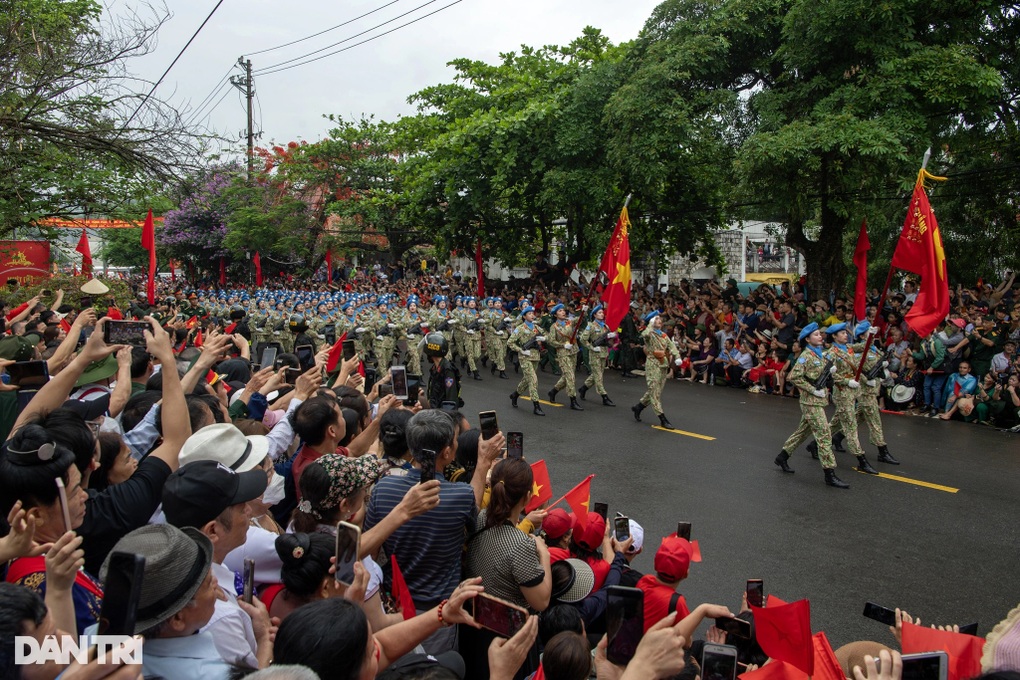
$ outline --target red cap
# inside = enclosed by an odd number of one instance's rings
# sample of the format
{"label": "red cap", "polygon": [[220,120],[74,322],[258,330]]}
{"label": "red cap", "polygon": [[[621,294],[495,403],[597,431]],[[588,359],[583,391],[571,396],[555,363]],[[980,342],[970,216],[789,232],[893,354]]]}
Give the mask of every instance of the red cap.
{"label": "red cap", "polygon": [[553,540],[558,540],[568,533],[574,524],[574,515],[567,513],[563,508],[554,508],[547,513],[542,523],[542,529],[548,539]]}
{"label": "red cap", "polygon": [[657,574],[661,575],[663,579],[672,582],[679,581],[687,577],[693,551],[693,547],[690,542],[675,535],[664,537],[654,559],[654,567]]}
{"label": "red cap", "polygon": [[575,523],[574,529],[573,540],[580,546],[586,550],[592,551],[598,549],[602,544],[605,535],[606,523],[605,519],[599,514],[595,512],[589,512],[587,518],[587,524],[581,531]]}

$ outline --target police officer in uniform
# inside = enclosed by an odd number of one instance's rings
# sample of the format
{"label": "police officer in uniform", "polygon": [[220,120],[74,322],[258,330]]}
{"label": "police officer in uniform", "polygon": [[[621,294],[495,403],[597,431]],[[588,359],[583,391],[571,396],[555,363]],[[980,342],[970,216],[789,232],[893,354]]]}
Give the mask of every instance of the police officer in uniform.
{"label": "police officer in uniform", "polygon": [[605,321],[605,312],[603,306],[599,303],[590,313],[591,322],[587,326],[578,336],[579,341],[588,350],[591,373],[578,390],[580,398],[584,401],[587,390],[593,386],[601,397],[604,406],[615,406],[614,402],[608,397],[603,382],[603,376],[608,358],[608,340],[615,338],[617,334],[611,331]]}
{"label": "police officer in uniform", "polygon": [[583,410],[576,397],[575,371],[576,367],[578,350],[573,340],[573,325],[569,322],[565,306],[561,303],[554,306],[550,311],[554,314],[556,319],[549,331],[548,342],[556,351],[556,362],[562,375],[549,393],[550,401],[555,402],[558,391],[565,388],[570,400],[570,410]]}
{"label": "police officer in uniform", "polygon": [[510,395],[513,408],[517,408],[518,400],[522,393],[526,393],[533,403],[533,414],[540,416],[546,415],[539,404],[538,384],[536,367],[540,359],[540,343],[544,341],[541,328],[535,324],[535,311],[533,307],[527,306],[522,309],[521,317],[523,320],[512,333],[508,342],[509,348],[518,354],[522,373],[522,378],[518,386]]}
{"label": "police officer in uniform", "polygon": [[464,405],[460,397],[460,388],[459,373],[454,365],[447,357],[449,351],[448,342],[442,333],[434,332],[428,334],[425,338],[424,350],[430,364],[427,393],[427,397],[431,408],[437,409],[442,407],[444,403],[450,403],[459,408]]}
{"label": "police officer in uniform", "polygon": [[661,394],[671,368],[671,361],[679,366],[680,352],[673,340],[662,331],[661,311],[655,310],[644,316],[646,327],[642,334],[647,358],[645,366],[645,374],[647,389],[641,399],[632,409],[635,419],[640,423],[642,410],[650,404],[660,421],[661,427],[668,429],[675,429],[663,412],[661,401]]}
{"label": "police officer in uniform", "polygon": [[796,450],[812,434],[818,444],[819,459],[823,468],[826,485],[847,490],[850,486],[835,475],[836,462],[831,449],[831,436],[825,411],[828,401],[827,389],[816,387],[826,369],[826,361],[823,351],[823,334],[817,323],[813,322],[804,327],[799,336],[799,342],[808,344],[795,362],[787,380],[798,388],[802,415],[798,428],[785,442],[781,451],[774,461],[784,473],[795,472],[788,464],[791,452]]}

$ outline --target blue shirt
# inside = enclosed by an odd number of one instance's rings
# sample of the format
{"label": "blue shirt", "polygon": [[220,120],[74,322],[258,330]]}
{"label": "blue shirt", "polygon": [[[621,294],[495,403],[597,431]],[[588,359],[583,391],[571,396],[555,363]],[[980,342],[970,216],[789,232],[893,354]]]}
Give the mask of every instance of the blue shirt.
{"label": "blue shirt", "polygon": [[[439,506],[407,522],[393,533],[384,543],[387,554],[394,555],[418,609],[427,609],[450,596],[461,580],[461,561],[468,530],[472,525],[477,512],[473,488],[467,484],[447,482],[440,472],[435,477],[441,481]],[[373,490],[368,506],[364,526],[366,532],[380,522],[399,504],[411,487],[420,482],[420,468],[408,470],[406,476],[388,476],[379,480]]]}

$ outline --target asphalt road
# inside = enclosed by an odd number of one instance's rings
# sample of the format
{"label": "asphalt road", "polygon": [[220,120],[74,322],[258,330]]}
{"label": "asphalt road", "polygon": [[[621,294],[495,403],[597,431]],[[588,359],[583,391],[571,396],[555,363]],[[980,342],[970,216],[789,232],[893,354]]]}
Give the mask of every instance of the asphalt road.
{"label": "asphalt road", "polygon": [[[608,502],[611,515],[618,511],[638,521],[646,530],[645,547],[633,566],[648,574],[660,537],[674,531],[677,521],[690,521],[704,557],[680,588],[690,606],[709,601],[738,609],[746,578],[764,578],[765,591],[788,601],[806,598],[811,602],[813,631],[824,630],[835,647],[854,640],[869,639],[894,643],[884,626],[861,616],[866,600],[904,609],[925,623],[978,623],[983,636],[1020,601],[1018,522],[1020,490],[1020,437],[983,426],[882,414],[886,440],[900,467],[876,463],[876,449],[862,441],[872,464],[882,472],[955,489],[951,492],[853,471],[854,457],[836,453],[840,475],[852,488],[840,490],[824,486],[821,468],[802,447],[790,461],[797,474],[782,474],[772,461],[799,420],[797,400],[671,380],[664,389],[663,406],[674,427],[715,439],[708,440],[655,429],[658,418],[647,408],[639,425],[629,409],[645,391],[644,378],[624,380],[617,372],[606,372],[606,388],[618,407],[606,408],[591,390],[583,412],[569,411],[565,392],[559,393],[560,408],[545,406],[546,418],[535,417],[527,400],[513,410],[508,397],[519,376],[502,381],[481,368],[485,381],[463,380],[464,411],[477,427],[477,410],[496,409],[502,431],[524,431],[526,459],[548,462],[555,499],[593,472],[592,502]],[[555,378],[540,372],[540,393],[544,399]]]}

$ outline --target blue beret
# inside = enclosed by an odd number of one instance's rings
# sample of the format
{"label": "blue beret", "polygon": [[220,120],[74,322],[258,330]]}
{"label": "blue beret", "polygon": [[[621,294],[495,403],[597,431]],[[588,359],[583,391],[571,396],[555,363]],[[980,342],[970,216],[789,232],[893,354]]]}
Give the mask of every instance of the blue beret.
{"label": "blue beret", "polygon": [[521,315],[522,317],[526,314],[530,312],[535,312],[535,308],[529,305],[530,306],[525,306],[521,311]]}
{"label": "blue beret", "polygon": [[830,335],[832,335],[840,331],[847,329],[847,324],[844,322],[840,322],[828,327],[825,332]]}
{"label": "blue beret", "polygon": [[813,322],[803,328],[798,337],[798,340],[802,341],[808,336],[814,332],[814,331],[819,330],[819,326],[817,323]]}
{"label": "blue beret", "polygon": [[645,323],[649,323],[657,316],[661,315],[661,310],[654,310],[647,314],[644,318]]}
{"label": "blue beret", "polygon": [[854,338],[858,337],[867,332],[871,325],[867,320],[861,322],[854,328]]}
{"label": "blue beret", "polygon": [[594,319],[597,312],[604,309],[604,308],[602,304],[598,304],[590,311],[589,315],[591,319]]}
{"label": "blue beret", "polygon": [[564,309],[564,305],[561,303],[559,303],[555,305],[548,311],[553,314],[554,314],[559,311]]}

